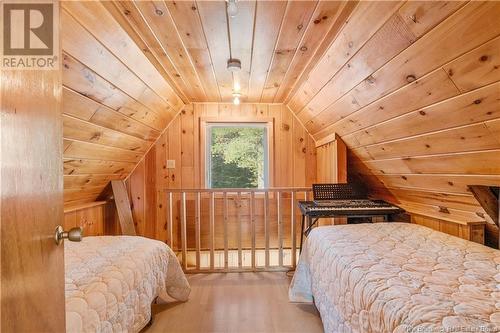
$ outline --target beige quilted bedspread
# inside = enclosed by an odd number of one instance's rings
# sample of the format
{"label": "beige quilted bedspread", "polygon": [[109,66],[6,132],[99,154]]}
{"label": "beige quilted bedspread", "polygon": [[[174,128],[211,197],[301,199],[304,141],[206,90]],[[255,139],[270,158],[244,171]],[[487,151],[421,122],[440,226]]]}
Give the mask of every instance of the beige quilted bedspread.
{"label": "beige quilted bedspread", "polygon": [[190,288],[175,255],[168,246],[161,242],[141,237],[123,236],[104,236],[100,237],[85,237],[81,243],[65,242],[65,281],[66,303],[66,332],[137,332],[147,324],[151,316],[151,304],[155,297],[165,293],[178,300],[184,301],[188,299]]}
{"label": "beige quilted bedspread", "polygon": [[308,237],[289,290],[290,301],[303,302],[314,301],[321,315],[325,332],[500,332],[500,251],[438,232],[422,226],[403,223],[376,223],[367,224],[320,227],[313,230]]}

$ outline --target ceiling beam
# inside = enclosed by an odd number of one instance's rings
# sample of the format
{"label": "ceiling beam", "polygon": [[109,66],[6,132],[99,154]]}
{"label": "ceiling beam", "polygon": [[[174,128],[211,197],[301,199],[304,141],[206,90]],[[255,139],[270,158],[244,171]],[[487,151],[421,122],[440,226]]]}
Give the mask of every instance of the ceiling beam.
{"label": "ceiling beam", "polygon": [[469,188],[477,200],[496,225],[499,226],[499,201],[496,197],[491,190],[489,186],[479,185],[470,185]]}

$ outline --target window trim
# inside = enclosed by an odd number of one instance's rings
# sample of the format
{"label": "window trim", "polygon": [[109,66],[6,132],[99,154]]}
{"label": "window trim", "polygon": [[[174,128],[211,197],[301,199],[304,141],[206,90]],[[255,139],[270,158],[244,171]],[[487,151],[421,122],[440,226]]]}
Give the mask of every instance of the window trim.
{"label": "window trim", "polygon": [[240,117],[236,119],[226,119],[206,117],[208,118],[200,117],[199,129],[200,131],[199,135],[200,147],[200,174],[201,188],[210,189],[207,179],[207,166],[208,168],[207,160],[209,151],[207,151],[207,126],[212,125],[222,125],[240,124],[244,127],[248,124],[261,125],[266,126],[266,132],[267,150],[264,157],[267,162],[267,183],[264,188],[274,187],[274,118],[244,118]]}

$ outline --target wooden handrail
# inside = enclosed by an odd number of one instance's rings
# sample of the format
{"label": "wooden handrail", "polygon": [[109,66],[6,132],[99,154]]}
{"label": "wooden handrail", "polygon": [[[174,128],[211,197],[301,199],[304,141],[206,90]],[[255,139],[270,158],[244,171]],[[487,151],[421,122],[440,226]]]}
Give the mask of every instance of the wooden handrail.
{"label": "wooden handrail", "polygon": [[172,189],[168,188],[158,190],[163,191],[169,193],[227,193],[239,193],[237,192],[248,193],[252,192],[256,193],[277,192],[300,192],[309,191],[313,190],[309,187],[275,187],[271,188],[221,188],[199,189]]}

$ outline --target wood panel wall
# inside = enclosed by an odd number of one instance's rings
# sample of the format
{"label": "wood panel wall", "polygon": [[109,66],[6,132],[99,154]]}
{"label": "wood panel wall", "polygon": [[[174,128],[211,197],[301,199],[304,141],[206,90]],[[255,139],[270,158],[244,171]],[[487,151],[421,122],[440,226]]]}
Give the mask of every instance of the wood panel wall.
{"label": "wood panel wall", "polygon": [[389,192],[386,198],[400,204],[409,211],[437,218],[445,217],[461,222],[488,219],[484,211],[469,191],[467,185],[500,185],[500,24],[500,2],[411,1],[407,2],[361,2],[352,13],[347,23],[324,56],[311,71],[308,79],[287,103],[316,140],[320,141],[329,136],[339,135],[349,148],[349,172],[371,186],[374,193]]}
{"label": "wood panel wall", "polygon": [[[112,234],[105,228],[106,218],[106,211],[107,201],[97,201],[90,203],[71,206],[67,206],[64,211],[64,230],[68,231],[72,228],[77,227],[83,228],[83,233],[84,237],[91,236],[101,236],[105,234]],[[114,219],[108,222],[114,223]]]}
{"label": "wood panel wall", "polygon": [[63,51],[63,125],[64,147],[64,199],[66,205],[94,201],[110,180],[123,179],[128,175],[165,128],[181,109],[184,104],[166,79],[151,63],[141,49],[123,28],[100,2],[72,1],[62,2],[61,19],[61,35]]}
{"label": "wood panel wall", "polygon": [[[127,180],[137,234],[166,241],[167,237],[166,222],[166,196],[162,193],[158,194],[159,189],[181,189],[200,188],[203,184],[202,164],[204,160],[200,146],[200,119],[208,118],[220,121],[271,121],[274,129],[273,142],[269,143],[275,156],[271,156],[273,168],[270,172],[272,176],[271,187],[300,187],[309,186],[316,180],[316,150],[314,141],[286,106],[282,104],[244,104],[237,106],[231,104],[203,103],[189,104],[159,138]],[[167,168],[167,160],[175,160],[175,168]],[[178,202],[173,207],[179,209]]]}
{"label": "wood panel wall", "polygon": [[441,232],[445,233],[467,240],[483,244],[485,243],[485,223],[483,222],[474,223],[466,224],[460,224],[443,220],[413,214],[411,217],[411,222],[417,224],[422,225]]}
{"label": "wood panel wall", "polygon": [[[316,142],[317,154],[317,183],[347,183],[348,179],[347,174],[348,174],[347,165],[347,149],[345,143],[338,137],[334,136],[333,141],[327,142]],[[347,218],[341,217],[319,220],[317,225],[342,224],[347,224]]]}
{"label": "wood panel wall", "polygon": [[333,141],[317,145],[317,179],[319,183],[346,183],[348,180],[347,173],[348,175],[347,164],[347,148],[344,142],[338,137]]}

